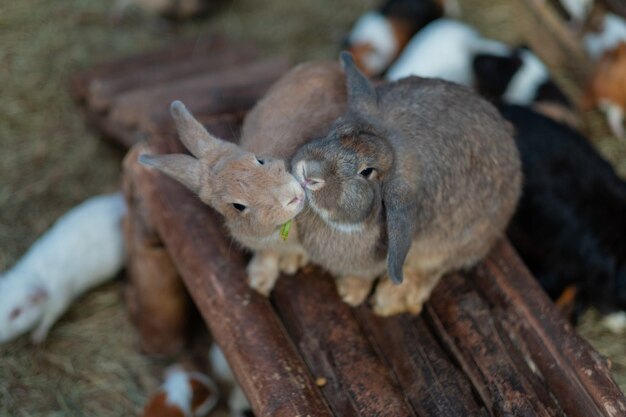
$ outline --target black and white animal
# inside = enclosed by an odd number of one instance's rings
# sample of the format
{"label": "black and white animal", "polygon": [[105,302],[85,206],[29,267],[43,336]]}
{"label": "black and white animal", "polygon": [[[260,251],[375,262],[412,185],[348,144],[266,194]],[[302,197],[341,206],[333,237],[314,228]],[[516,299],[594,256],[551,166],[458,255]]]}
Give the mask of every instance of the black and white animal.
{"label": "black and white animal", "polygon": [[510,50],[505,54],[481,53],[474,55],[473,62],[474,87],[480,94],[493,101],[501,101],[512,104],[532,106],[536,110],[547,116],[568,124],[573,127],[578,127],[578,119],[575,108],[571,102],[552,79],[546,65],[531,51],[526,46]]}
{"label": "black and white animal", "polygon": [[432,21],[443,16],[447,9],[454,5],[456,1],[446,0],[386,0],[377,10],[366,13],[357,20],[347,38],[345,48],[353,54],[357,66],[366,74],[370,76],[377,76],[383,73],[397,57],[414,34],[423,27]]}
{"label": "black and white animal", "polygon": [[397,60],[386,73],[385,78],[393,81],[413,75],[424,77],[440,78],[449,81],[468,86],[473,86],[473,74],[472,67],[474,56],[480,53],[487,53],[499,55],[506,55],[511,50],[508,46],[500,42],[484,38],[479,32],[470,26],[457,20],[442,18],[432,22],[422,29],[413,37]]}
{"label": "black and white animal", "polygon": [[32,335],[33,342],[38,343],[44,340],[52,326],[68,308],[72,301],[84,292],[112,278],[121,270],[125,263],[125,252],[121,221],[127,207],[121,193],[92,197],[71,210],[61,217],[50,230],[37,240],[12,269],[0,275],[0,343],[6,342],[34,328]]}
{"label": "black and white animal", "polygon": [[500,109],[503,116],[513,124],[516,130],[515,140],[520,152],[524,177],[522,197],[508,230],[509,237],[523,259],[551,297],[556,298],[569,286],[577,287],[576,313],[591,305],[605,313],[626,309],[626,198],[626,183],[617,176],[610,164],[599,155],[585,137],[569,127],[554,121],[525,107],[501,104]]}

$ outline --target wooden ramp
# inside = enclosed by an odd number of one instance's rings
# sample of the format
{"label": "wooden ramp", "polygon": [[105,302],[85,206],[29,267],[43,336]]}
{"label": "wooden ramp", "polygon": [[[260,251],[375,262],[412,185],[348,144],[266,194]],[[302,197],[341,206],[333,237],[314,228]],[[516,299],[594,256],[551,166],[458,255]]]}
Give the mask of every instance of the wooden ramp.
{"label": "wooden ramp", "polygon": [[[187,290],[234,371],[257,416],[365,416],[581,416],[626,416],[626,400],[610,376],[610,364],[588,345],[559,314],[506,241],[499,242],[487,259],[471,272],[444,276],[421,316],[375,317],[367,306],[354,309],[341,302],[330,277],[312,266],[294,276],[281,277],[270,300],[249,289],[245,282],[246,255],[231,241],[217,214],[179,184],[136,163],[138,154],[184,152],[164,110],[174,98],[183,100],[215,134],[232,141],[237,135],[243,113],[288,66],[282,60],[254,58],[254,50],[245,46],[225,46],[226,42],[207,36],[207,57],[201,69],[191,74],[178,68],[190,65],[189,43],[108,65],[77,77],[73,92],[85,108],[89,119],[119,143],[130,144],[145,137],[150,139],[133,146],[124,162],[124,188],[130,208],[125,227],[130,256],[129,271],[132,283],[129,300],[145,349],[155,354],[170,354],[184,346]],[[223,55],[237,58],[216,70]],[[110,95],[95,85],[115,85]],[[95,90],[107,100],[90,98]],[[146,81],[137,74],[154,74]]]}

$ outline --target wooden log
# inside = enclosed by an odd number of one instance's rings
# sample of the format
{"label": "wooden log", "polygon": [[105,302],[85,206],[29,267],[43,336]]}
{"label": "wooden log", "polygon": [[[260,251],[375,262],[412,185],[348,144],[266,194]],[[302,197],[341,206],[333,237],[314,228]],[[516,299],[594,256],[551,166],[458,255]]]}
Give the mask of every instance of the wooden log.
{"label": "wooden log", "polygon": [[578,86],[568,85],[566,91],[569,90],[576,104],[581,94],[580,86],[585,85],[591,69],[591,63],[582,47],[578,38],[565,24],[554,9],[544,0],[523,0],[523,4],[530,13],[531,19],[531,25],[523,30],[533,50],[549,67],[565,69],[576,82]]}
{"label": "wooden log", "polygon": [[89,89],[89,85],[93,80],[106,78],[132,72],[140,72],[146,68],[161,65],[166,62],[182,61],[196,59],[200,57],[209,56],[215,51],[223,50],[229,47],[233,47],[233,43],[227,43],[224,37],[214,34],[201,34],[190,39],[179,41],[156,50],[123,58],[99,65],[95,67],[77,74],[69,81],[70,92],[73,98],[80,103],[85,102]]}
{"label": "wooden log", "polygon": [[450,361],[450,357],[436,339],[423,317],[413,317],[406,315],[384,318],[374,315],[368,306],[361,306],[356,310],[361,326],[370,337],[377,349],[393,371],[417,415],[437,417],[462,416],[482,417],[489,416],[489,412],[484,405],[477,402],[470,382],[464,373]]}
{"label": "wooden log", "polygon": [[626,399],[612,378],[607,361],[576,333],[572,326],[561,318],[555,307],[507,242],[502,242],[494,248],[490,257],[478,267],[473,277],[474,282],[492,304],[502,309],[500,317],[511,329],[515,329],[517,339],[524,341],[533,364],[551,388],[552,392],[568,415],[577,416],[611,416],[626,415]]}
{"label": "wooden log", "polygon": [[557,410],[539,401],[533,386],[527,378],[523,368],[519,369],[509,356],[507,346],[486,302],[466,283],[464,278],[458,274],[449,274],[442,279],[430,300],[429,317],[455,357],[469,377],[484,403],[494,416],[546,416],[564,415]]}
{"label": "wooden log", "polygon": [[315,378],[322,377],[327,381],[321,390],[335,416],[362,416],[399,417],[415,415],[398,386],[385,362],[379,358],[361,329],[351,308],[340,300],[333,281],[328,275],[324,275],[318,270],[312,268],[310,273],[300,273],[294,277],[282,277],[273,292],[272,300],[283,322]]}
{"label": "wooden log", "polygon": [[[149,202],[157,229],[194,300],[216,340],[222,349],[237,379],[249,399],[255,415],[271,417],[315,416],[324,417],[332,415],[299,354],[298,354],[268,300],[250,289],[245,282],[246,257],[225,237],[226,233],[218,216],[179,184],[155,172],[146,169],[135,171],[143,187],[139,192]],[[181,152],[180,144],[152,140],[150,144],[135,145],[129,156],[129,160],[134,160],[140,152],[159,153]]]}
{"label": "wooden log", "polygon": [[125,291],[125,296],[131,319],[138,332],[141,350],[149,355],[157,357],[171,357],[179,353],[186,345],[188,333],[188,325],[191,308],[191,301],[173,264],[152,223],[150,210],[146,203],[136,191],[138,186],[135,182],[138,178],[129,171],[138,167],[127,158],[124,163],[125,172],[123,185],[128,211],[124,221],[124,233],[128,256],[127,271],[129,283]]}
{"label": "wooden log", "polygon": [[286,60],[273,58],[257,62],[248,66],[224,69],[171,83],[155,88],[142,89],[130,92],[116,98],[109,116],[111,122],[116,124],[146,132],[152,130],[166,120],[170,120],[169,105],[174,100],[182,100],[192,113],[210,115],[237,112],[248,110],[269,87],[276,80],[289,68]]}
{"label": "wooden log", "polygon": [[216,47],[209,56],[199,56],[187,57],[171,62],[164,62],[138,70],[112,74],[106,77],[99,77],[92,80],[88,83],[87,104],[92,111],[103,111],[110,108],[115,98],[125,92],[157,86],[178,80],[230,67],[250,64],[257,56],[256,49],[250,46],[238,48],[230,48],[226,49]]}

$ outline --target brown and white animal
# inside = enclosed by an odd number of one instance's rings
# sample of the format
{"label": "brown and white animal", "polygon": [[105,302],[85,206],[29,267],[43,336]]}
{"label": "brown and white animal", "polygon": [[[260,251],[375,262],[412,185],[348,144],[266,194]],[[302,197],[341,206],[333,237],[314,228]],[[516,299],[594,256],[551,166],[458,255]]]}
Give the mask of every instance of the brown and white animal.
{"label": "brown and white animal", "polygon": [[299,65],[280,79],[246,117],[239,146],[214,137],[199,124],[180,102],[173,103],[171,109],[182,141],[193,155],[142,155],[140,162],[154,167],[184,184],[224,217],[226,225],[234,239],[255,253],[248,267],[249,284],[265,296],[271,291],[280,271],[293,273],[306,262],[306,253],[298,241],[298,226],[293,226],[286,242],[279,236],[281,225],[295,217],[304,208],[304,190],[287,170],[285,161],[303,144],[312,139],[326,134],[336,117],[345,110],[345,79],[337,63],[319,62]]}
{"label": "brown and white animal", "polygon": [[588,109],[597,107],[604,113],[613,134],[619,138],[626,138],[626,131],[624,127],[624,113],[626,109],[626,45],[626,20],[619,16],[608,12],[603,14],[598,18],[600,23],[584,35],[584,44],[588,54],[594,61],[594,67],[586,88],[586,93],[582,103],[583,108]]}
{"label": "brown and white animal", "polygon": [[[501,237],[519,198],[521,183],[521,166],[510,126],[492,105],[467,88],[440,80],[411,77],[375,88],[357,68],[350,54],[344,52],[341,57],[347,78],[348,108],[326,137],[303,146],[292,159],[292,172],[305,187],[309,209],[300,214],[298,221],[302,244],[312,260],[357,287],[360,279],[362,298],[353,300],[356,305],[367,296],[372,282],[377,276],[388,274],[388,278],[378,284],[373,302],[376,313],[386,315],[409,311],[417,314],[441,276],[448,271],[469,267],[484,257],[495,241]],[[403,268],[408,278],[403,283]]]}
{"label": "brown and white animal", "polygon": [[176,365],[167,369],[165,373],[165,380],[157,393],[150,398],[143,411],[142,417],[205,417],[216,405],[220,396],[217,384],[206,375],[195,371],[186,371],[181,365]]}
{"label": "brown and white animal", "polygon": [[366,74],[370,76],[377,76],[383,73],[397,57],[414,34],[430,22],[443,16],[446,6],[454,2],[439,0],[387,0],[375,11],[369,12],[361,16],[354,25],[347,39],[345,47],[352,53],[359,68]]}
{"label": "brown and white animal", "polygon": [[600,59],[596,63],[591,77],[589,81],[583,103],[583,107],[587,109],[597,106],[602,110],[606,117],[610,128],[615,136],[622,139],[626,139],[626,132],[624,126],[624,113],[626,110],[626,41],[619,44],[611,50],[604,53]]}

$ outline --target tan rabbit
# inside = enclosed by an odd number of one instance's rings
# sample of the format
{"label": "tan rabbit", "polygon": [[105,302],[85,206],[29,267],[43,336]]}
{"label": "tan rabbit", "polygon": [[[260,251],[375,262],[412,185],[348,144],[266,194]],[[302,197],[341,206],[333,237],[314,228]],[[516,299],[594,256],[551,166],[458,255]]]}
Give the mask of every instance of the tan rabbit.
{"label": "tan rabbit", "polygon": [[[309,210],[305,210],[298,218],[301,242],[312,260],[349,283],[350,290],[358,294],[355,304],[366,297],[374,278],[387,272],[389,277],[379,284],[372,300],[377,314],[388,315],[407,311],[418,313],[441,276],[448,271],[469,267],[485,256],[496,239],[502,235],[519,199],[521,180],[520,160],[512,135],[512,129],[493,106],[467,88],[441,80],[412,77],[374,88],[368,79],[358,71],[350,54],[344,52],[341,56],[347,79],[348,109],[325,138],[303,146],[292,159],[292,171],[305,188]],[[408,278],[403,282],[403,267]]]}
{"label": "tan rabbit", "polygon": [[140,161],[161,171],[182,183],[222,215],[231,234],[238,242],[255,253],[248,267],[249,284],[263,294],[268,295],[281,271],[292,274],[306,262],[306,253],[298,242],[298,227],[294,224],[285,242],[279,235],[281,225],[294,218],[304,206],[304,191],[287,169],[283,158],[289,158],[299,146],[313,138],[322,137],[327,133],[336,117],[345,111],[345,77],[337,63],[319,62],[299,65],[280,79],[246,117],[239,146],[213,137],[200,125],[180,102],[173,102],[171,108],[181,140],[194,156],[182,155],[141,156]]}
{"label": "tan rabbit", "polygon": [[276,251],[302,252],[298,244],[291,244],[296,238],[295,234],[285,242],[278,236],[281,225],[296,216],[304,206],[304,195],[301,187],[287,170],[283,160],[257,157],[254,153],[246,151],[234,144],[214,137],[193,117],[181,102],[175,100],[170,107],[180,138],[192,155],[141,155],[139,161],[155,168],[182,183],[223,216],[230,234],[244,246],[256,252],[249,266],[249,283],[261,293],[268,293],[278,275],[279,261]]}

